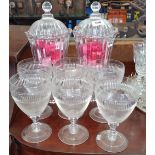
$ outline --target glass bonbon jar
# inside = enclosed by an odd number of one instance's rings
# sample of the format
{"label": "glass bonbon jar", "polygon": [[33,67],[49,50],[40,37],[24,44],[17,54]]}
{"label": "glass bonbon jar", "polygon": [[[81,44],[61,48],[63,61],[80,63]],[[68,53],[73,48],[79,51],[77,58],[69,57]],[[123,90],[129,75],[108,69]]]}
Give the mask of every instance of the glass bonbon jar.
{"label": "glass bonbon jar", "polygon": [[38,61],[42,63],[54,63],[58,60],[59,60],[63,57],[64,57],[67,52],[70,34],[71,34],[71,29],[69,29],[60,21],[55,19],[51,13],[50,12],[52,8],[52,6],[50,2],[46,1],[42,4],[42,8],[44,12],[41,19],[33,23],[30,28],[26,33],[26,34],[31,46],[31,49],[34,60]]}
{"label": "glass bonbon jar", "polygon": [[90,16],[90,17],[82,21],[74,28],[73,33],[75,39],[78,56],[83,58],[85,61],[90,62],[95,64],[97,59],[104,59],[106,64],[109,59],[111,54],[111,52],[114,40],[116,36],[116,32],[112,24],[107,20],[102,18],[101,13],[99,13],[101,6],[99,2],[96,1],[91,4],[91,8],[93,12]]}

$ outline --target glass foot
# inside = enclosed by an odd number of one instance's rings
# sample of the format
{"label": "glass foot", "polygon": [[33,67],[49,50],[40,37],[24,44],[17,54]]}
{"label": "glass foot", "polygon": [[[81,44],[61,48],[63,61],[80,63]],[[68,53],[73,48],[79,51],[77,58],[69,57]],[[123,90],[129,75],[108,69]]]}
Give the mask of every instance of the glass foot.
{"label": "glass foot", "polygon": [[51,107],[48,105],[44,111],[41,115],[39,119],[39,120],[47,118],[52,115],[53,111]]}
{"label": "glass foot", "polygon": [[58,112],[59,117],[64,118],[62,119],[67,119],[68,121],[68,119],[59,109]]}
{"label": "glass foot", "polygon": [[28,125],[30,126],[25,127],[21,134],[22,138],[26,141],[30,143],[38,143],[43,141],[49,138],[52,133],[52,130],[50,126],[44,123],[39,123],[41,122],[37,123],[37,130],[35,129],[34,124]]}
{"label": "glass foot", "polygon": [[99,112],[98,108],[96,107],[90,110],[92,111],[89,112],[89,116],[95,121],[101,123],[107,123],[107,122]]}
{"label": "glass foot", "polygon": [[67,125],[60,129],[60,130],[58,134],[59,139],[64,143],[70,145],[78,145],[83,143],[88,139],[89,135],[89,134],[88,130],[84,127],[80,125],[77,125],[76,123],[76,127],[74,131],[71,131],[71,125]]}
{"label": "glass foot", "polygon": [[127,147],[128,145],[128,141],[125,136],[121,133],[117,132],[117,136],[116,139],[111,141],[110,139],[109,141],[109,135],[110,131],[109,133],[110,130],[106,130],[101,132],[97,135],[96,140],[96,142],[99,147],[104,150],[108,152],[115,153],[124,151]]}

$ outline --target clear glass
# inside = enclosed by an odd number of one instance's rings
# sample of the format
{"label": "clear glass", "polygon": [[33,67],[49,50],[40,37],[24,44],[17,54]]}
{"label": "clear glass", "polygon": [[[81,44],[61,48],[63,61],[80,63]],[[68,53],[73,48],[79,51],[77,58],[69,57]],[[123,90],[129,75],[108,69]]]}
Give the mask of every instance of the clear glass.
{"label": "clear glass", "polygon": [[34,60],[40,61],[38,62],[54,63],[65,56],[67,52],[68,48],[68,45],[71,32],[71,29],[67,29],[67,28],[65,25],[65,24],[58,20],[56,20],[50,12],[52,10],[52,6],[50,2],[46,1],[42,4],[42,8],[44,12],[41,19],[36,21],[32,24],[30,28],[26,33],[26,35],[30,43],[32,53]]}
{"label": "clear glass", "polygon": [[142,82],[142,89],[139,90],[140,93],[139,96],[140,97],[137,104],[137,107],[146,112],[146,79],[143,79]]}
{"label": "clear glass", "polygon": [[32,119],[33,123],[30,125],[24,128],[21,134],[22,138],[26,141],[30,143],[38,143],[43,141],[50,137],[52,130],[49,125],[48,125],[44,123],[38,122],[38,120],[40,116],[47,106],[51,93],[51,81],[48,77],[48,76],[45,72],[41,71],[39,73],[35,73],[32,71],[27,71],[24,76],[24,78],[23,78],[18,74],[16,74],[11,77],[9,82],[10,86],[10,91],[13,98],[18,107],[29,117]]}
{"label": "clear glass", "polygon": [[105,130],[97,134],[96,141],[98,146],[104,150],[108,152],[115,153],[120,152],[126,149],[128,145],[128,141],[124,135],[116,130],[116,127],[125,120],[127,119],[134,109],[136,105],[138,99],[137,98],[137,92],[135,88],[125,84],[121,83],[118,83],[109,82],[105,83],[98,83],[98,84],[95,90],[95,94],[98,108],[103,117],[107,120],[110,130]]}
{"label": "clear glass", "polygon": [[91,8],[93,12],[90,16],[90,17],[80,22],[79,25],[74,28],[73,33],[75,39],[77,51],[77,55],[82,58],[83,58],[83,61],[93,61],[97,59],[103,59],[106,64],[111,55],[111,52],[114,40],[116,36],[116,32],[115,29],[111,23],[107,20],[102,18],[102,16],[100,12],[99,14],[100,7],[101,9],[101,5],[100,3],[95,1],[91,4]]}
{"label": "clear glass", "polygon": [[57,68],[56,67],[56,72],[52,81],[52,90],[53,96],[60,111],[67,117],[71,124],[67,125],[60,129],[59,133],[58,134],[60,140],[64,143],[70,145],[78,145],[83,143],[87,140],[89,136],[89,132],[88,131],[84,126],[77,124],[77,120],[81,117],[88,106],[89,102],[90,102],[93,90],[93,87],[90,82],[88,77],[88,73],[86,69],[79,61],[74,58],[72,61],[71,58],[67,58],[67,59],[61,60],[65,63],[61,63],[61,67]]}
{"label": "clear glass", "polygon": [[[110,61],[105,66],[104,61],[100,60],[97,60],[96,63],[90,63],[88,64],[90,69],[92,70],[94,79],[94,90],[98,82],[100,82],[105,83],[111,81],[109,82],[117,83],[121,83],[123,79],[125,71],[125,67],[123,63],[117,60],[110,59]],[[101,123],[107,123],[107,122],[104,118],[100,113],[97,107],[95,107],[89,112],[89,116],[95,121]],[[95,95],[93,95],[93,99],[95,102]]]}
{"label": "clear glass", "polygon": [[[69,59],[67,61],[67,57],[66,60],[65,59],[65,58],[62,60],[60,60],[53,64],[54,69],[53,73],[53,77],[55,75],[57,68],[61,68],[61,67],[64,63],[64,61],[66,61],[65,63],[69,63],[67,62]],[[68,119],[59,109],[58,112],[58,116],[64,119]]]}
{"label": "clear glass", "polygon": [[133,47],[134,47],[134,56],[135,68],[138,75],[138,78],[143,78],[145,76],[146,72],[146,47],[145,42],[137,42],[139,43],[135,43]]}
{"label": "clear glass", "polygon": [[[32,59],[34,58],[26,58],[28,59],[21,60],[17,65],[17,72],[19,73],[20,77],[22,77],[24,80],[25,76],[25,72],[27,75],[27,71],[33,71],[35,73],[40,73],[38,72],[43,71],[47,72],[48,77],[52,80],[53,74],[52,69],[52,65],[47,63],[42,64],[39,62]],[[40,119],[44,119],[47,118],[52,115],[53,111],[51,107],[52,106],[47,105],[47,106],[44,112],[41,114]],[[51,102],[53,98],[51,93],[50,101],[48,102]]]}
{"label": "clear glass", "polygon": [[135,43],[133,47],[134,51],[134,57],[135,67],[137,75],[136,80],[136,85],[137,89],[139,89],[140,102],[138,103],[144,106],[146,106],[146,44],[144,40],[143,42],[139,42]]}
{"label": "clear glass", "polygon": [[[85,67],[88,66],[84,63],[83,62],[83,60],[79,58],[71,57],[65,57],[65,58],[59,61],[58,61],[54,64],[53,65],[53,75],[54,77],[57,71],[58,68],[58,70],[61,69],[64,64],[67,66],[69,67],[67,68],[71,67],[70,63],[71,64],[76,62],[76,64],[80,64],[82,67],[82,64],[84,68]],[[61,118],[65,119],[69,119],[59,110],[58,109],[58,114]],[[68,74],[73,74],[70,72],[68,72]]]}

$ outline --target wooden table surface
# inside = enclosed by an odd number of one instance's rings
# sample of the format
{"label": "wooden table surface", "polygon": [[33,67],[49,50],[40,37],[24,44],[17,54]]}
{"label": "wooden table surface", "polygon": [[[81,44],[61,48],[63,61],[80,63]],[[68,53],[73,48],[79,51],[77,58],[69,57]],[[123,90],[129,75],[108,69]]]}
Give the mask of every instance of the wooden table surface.
{"label": "wooden table surface", "polygon": [[[52,155],[57,154],[55,155],[68,154],[94,154],[92,155],[99,154],[109,154],[101,149],[97,146],[95,141],[97,133],[106,129],[108,129],[108,125],[95,122],[89,116],[89,112],[96,104],[91,102],[88,107],[83,116],[79,119],[78,123],[86,127],[89,131],[90,136],[88,140],[84,143],[80,145],[76,146],[71,146],[64,144],[60,141],[58,137],[58,130],[70,122],[63,119],[58,116],[57,112],[58,110],[56,105],[51,105],[54,111],[52,115],[48,118],[41,121],[46,123],[50,125],[52,129],[52,134],[49,139],[43,142],[37,144],[33,144],[25,142],[21,137],[21,130],[32,122],[14,103],[10,96],[10,105],[14,105],[13,113],[10,120],[10,132],[12,143],[10,149],[10,154],[13,155]],[[120,125],[117,130],[124,134],[127,138],[129,143],[128,148],[119,154],[122,155],[140,155],[145,154],[146,150],[146,114],[142,112],[137,108],[135,109],[128,119],[122,123]],[[27,45],[20,53],[18,57],[18,61],[27,57],[32,57],[29,46]],[[127,76],[135,72],[134,66],[134,62],[124,62],[126,69],[125,75]],[[15,66],[11,65],[10,70],[10,75],[16,72]]]}

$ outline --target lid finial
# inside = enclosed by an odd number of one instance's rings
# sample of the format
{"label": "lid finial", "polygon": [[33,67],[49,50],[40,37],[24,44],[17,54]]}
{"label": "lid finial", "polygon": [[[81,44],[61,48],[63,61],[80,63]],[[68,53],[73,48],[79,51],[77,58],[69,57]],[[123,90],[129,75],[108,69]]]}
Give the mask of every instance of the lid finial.
{"label": "lid finial", "polygon": [[91,4],[91,8],[93,12],[99,12],[99,11],[101,8],[101,4],[99,2],[95,1]]}
{"label": "lid finial", "polygon": [[42,4],[42,8],[45,13],[50,13],[51,9],[52,11],[52,6],[50,2],[46,1]]}

